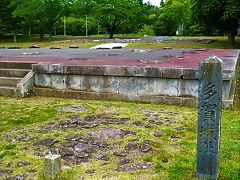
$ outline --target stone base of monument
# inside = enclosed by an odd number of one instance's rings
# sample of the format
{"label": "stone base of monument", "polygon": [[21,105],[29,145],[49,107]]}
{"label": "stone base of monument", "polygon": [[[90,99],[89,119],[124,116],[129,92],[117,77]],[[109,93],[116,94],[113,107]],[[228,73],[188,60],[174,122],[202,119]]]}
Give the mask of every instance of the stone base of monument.
{"label": "stone base of monument", "polygon": [[[51,54],[51,50],[39,49],[40,55],[33,57],[10,57],[0,58],[0,62],[8,61],[15,62],[24,62],[33,63],[32,70],[34,74],[34,94],[41,96],[48,96],[72,98],[87,99],[110,100],[135,101],[140,102],[164,102],[172,104],[179,104],[197,106],[198,88],[198,65],[202,60],[211,55],[218,56],[223,62],[224,67],[223,74],[223,103],[224,107],[231,107],[233,103],[235,87],[236,71],[236,66],[239,54],[238,50],[179,50],[173,49],[144,51],[143,53],[139,51],[131,51],[131,49],[115,50],[90,50],[72,49],[70,54],[68,50],[62,49]],[[40,54],[44,54],[43,58]],[[70,58],[65,58],[67,56]]]}

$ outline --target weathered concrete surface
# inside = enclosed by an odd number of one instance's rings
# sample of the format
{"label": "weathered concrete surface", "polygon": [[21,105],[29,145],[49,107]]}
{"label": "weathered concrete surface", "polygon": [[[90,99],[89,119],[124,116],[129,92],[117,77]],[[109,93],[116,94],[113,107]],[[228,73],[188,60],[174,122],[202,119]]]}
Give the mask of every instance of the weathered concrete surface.
{"label": "weathered concrete surface", "polygon": [[78,90],[92,92],[97,92],[123,94],[128,96],[135,95],[153,95],[160,96],[158,95],[179,96],[188,96],[197,97],[197,81],[192,80],[176,79],[157,78],[139,77],[132,77],[110,76],[93,76],[77,75],[55,74],[35,74],[35,87],[46,87],[59,89],[64,90],[70,89],[74,90]]}
{"label": "weathered concrete surface", "polygon": [[[120,50],[104,50],[62,49],[58,50],[38,49],[39,55],[26,56],[20,54],[27,50],[20,50],[14,51],[13,57],[9,58],[0,58],[0,62],[8,61],[15,62],[25,62],[34,63],[32,69],[35,74],[35,86],[42,88],[51,88],[63,91],[62,95],[67,94],[65,90],[82,91],[87,93],[85,94],[96,93],[98,97],[102,96],[98,94],[107,94],[113,99],[124,100],[139,101],[138,98],[142,98],[146,101],[151,101],[151,96],[154,102],[156,97],[164,98],[163,102],[184,104],[185,103],[196,105],[195,101],[191,103],[191,98],[197,98],[198,94],[198,64],[205,58],[212,54],[214,54],[223,60],[223,97],[224,105],[230,107],[233,103],[236,67],[239,51],[235,50],[175,50],[163,50],[155,49],[150,52],[139,53],[141,51],[133,51],[128,49]],[[190,100],[184,98],[182,97],[190,97]]]}
{"label": "weathered concrete surface", "polygon": [[[101,93],[120,94],[127,96],[172,96],[179,97],[177,96],[188,97],[193,97],[197,98],[198,94],[198,80],[176,79],[157,78],[139,77],[130,77],[108,76],[89,76],[81,75],[47,74],[35,74],[35,86],[40,87],[55,88],[59,90],[76,90],[81,91]],[[228,90],[230,90],[229,83],[225,82],[224,87],[223,96],[224,100],[229,100],[232,96]]]}
{"label": "weathered concrete surface", "polygon": [[27,69],[0,69],[0,77],[23,77],[28,74],[29,70]]}
{"label": "weathered concrete surface", "polygon": [[15,87],[10,87],[12,86],[8,87],[10,86],[0,86],[0,96],[11,96],[15,95],[16,89]]}
{"label": "weathered concrete surface", "polygon": [[21,97],[25,97],[29,95],[32,91],[34,87],[35,80],[34,77],[34,73],[31,71],[22,79],[21,80],[17,85],[16,88],[17,86],[16,90],[17,96]]}
{"label": "weathered concrete surface", "polygon": [[128,96],[123,94],[119,94],[113,93],[115,94],[109,93],[99,93],[86,91],[66,90],[60,90],[49,88],[42,88],[36,87],[34,90],[34,94],[38,96],[53,97],[60,97],[73,99],[94,100],[112,100],[121,101],[142,102],[148,102],[159,103],[178,104],[182,104],[188,106],[197,106],[197,98],[193,97],[185,97],[165,96],[141,95],[143,96],[138,95],[134,95]]}
{"label": "weathered concrete surface", "polygon": [[[45,62],[53,64],[56,63],[61,63],[65,65],[94,65],[101,66],[99,65],[116,66],[156,67],[158,68],[160,67],[176,69],[179,68],[188,69],[192,69],[197,70],[199,62],[204,59],[211,55],[215,55],[223,60],[224,70],[229,70],[233,71],[236,66],[236,60],[238,56],[239,52],[238,50],[216,50],[210,49],[205,51],[201,51],[192,49],[174,49],[170,50],[158,49],[154,49],[149,52],[147,51],[143,53],[136,51],[132,51],[132,49],[112,50],[100,50],[78,49],[61,49],[57,50],[45,49],[22,49],[16,50],[4,49],[0,49],[0,61],[15,62],[30,62],[34,63]],[[37,51],[40,54],[32,55],[23,55],[24,52],[31,52],[33,53]]]}
{"label": "weathered concrete surface", "polygon": [[27,63],[23,62],[11,62],[11,60],[7,61],[0,61],[0,69],[32,69],[32,65],[31,61],[30,63],[25,62]]}
{"label": "weathered concrete surface", "polygon": [[0,86],[15,86],[19,83],[17,82],[20,82],[21,78],[11,77],[0,77]]}
{"label": "weathered concrete surface", "polygon": [[15,96],[16,94],[16,87],[17,85],[25,75],[29,72],[32,67],[32,63],[16,62],[11,62],[7,61],[7,62],[0,61],[0,95],[3,96]]}

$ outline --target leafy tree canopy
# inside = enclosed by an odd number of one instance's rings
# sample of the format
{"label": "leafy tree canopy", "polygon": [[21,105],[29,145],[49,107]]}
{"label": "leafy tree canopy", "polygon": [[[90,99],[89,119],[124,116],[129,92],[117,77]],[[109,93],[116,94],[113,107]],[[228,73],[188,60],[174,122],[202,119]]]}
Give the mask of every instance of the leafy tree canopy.
{"label": "leafy tree canopy", "polygon": [[228,38],[229,44],[233,47],[234,47],[235,37],[237,34],[237,30],[240,24],[240,1],[238,0],[191,0],[193,13],[194,15],[195,20],[199,22],[202,25],[208,27],[212,27],[219,28],[224,31],[228,32]]}
{"label": "leafy tree canopy", "polygon": [[95,0],[95,2],[93,10],[95,14],[94,15],[99,21],[103,27],[107,28],[106,29],[109,33],[109,38],[113,38],[113,35],[118,32],[118,30],[124,26],[126,27],[136,23],[136,18],[140,11],[140,5],[138,1],[136,0],[110,0],[112,1],[104,0]]}
{"label": "leafy tree canopy", "polygon": [[12,14],[15,17],[22,17],[26,19],[26,21],[30,21],[35,20],[35,21],[38,25],[40,30],[40,39],[42,40],[45,30],[47,30],[49,34],[49,38],[51,39],[52,35],[52,31],[55,24],[66,12],[67,14],[67,9],[72,3],[72,1],[66,0],[16,0],[12,0],[11,5],[16,7]]}

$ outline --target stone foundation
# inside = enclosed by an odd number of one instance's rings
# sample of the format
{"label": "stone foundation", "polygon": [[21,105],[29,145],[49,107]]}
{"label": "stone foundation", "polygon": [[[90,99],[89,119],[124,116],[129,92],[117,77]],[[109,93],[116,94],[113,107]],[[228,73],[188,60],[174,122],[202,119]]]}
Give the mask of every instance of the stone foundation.
{"label": "stone foundation", "polygon": [[[93,66],[75,65],[73,66],[61,64],[51,64],[42,63],[33,65],[33,71],[35,74],[35,87],[40,88],[48,88],[53,90],[46,91],[37,89],[38,95],[44,95],[51,94],[51,96],[79,98],[82,99],[95,99],[131,101],[146,102],[164,102],[172,104],[195,105],[197,104],[198,90],[198,72],[193,69],[185,69],[181,68],[179,69],[163,68],[141,67],[101,66]],[[228,70],[224,70],[223,96],[223,100],[226,107],[232,106],[234,93],[235,72]]]}

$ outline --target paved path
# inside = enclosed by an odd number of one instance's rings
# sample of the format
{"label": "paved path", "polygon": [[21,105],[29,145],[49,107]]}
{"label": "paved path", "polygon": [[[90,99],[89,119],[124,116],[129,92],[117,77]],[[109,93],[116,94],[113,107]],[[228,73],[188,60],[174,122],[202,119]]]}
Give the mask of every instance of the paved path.
{"label": "paved path", "polygon": [[52,49],[42,48],[40,49],[0,49],[0,62],[6,61],[27,62],[37,63],[41,62],[46,63],[61,63],[67,65],[101,65],[124,66],[133,66],[156,67],[186,68],[189,69],[197,69],[199,62],[205,58],[211,55],[215,55],[222,59],[224,63],[224,70],[233,70],[235,69],[239,53],[239,50],[215,50],[211,49],[206,51],[199,50],[183,49],[166,49],[168,50],[158,49],[145,50],[133,49],[109,50],[101,50],[79,49],[69,49],[65,48],[61,49]]}

